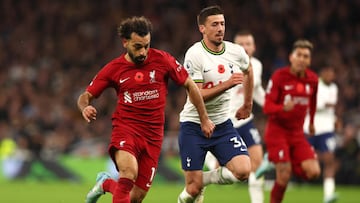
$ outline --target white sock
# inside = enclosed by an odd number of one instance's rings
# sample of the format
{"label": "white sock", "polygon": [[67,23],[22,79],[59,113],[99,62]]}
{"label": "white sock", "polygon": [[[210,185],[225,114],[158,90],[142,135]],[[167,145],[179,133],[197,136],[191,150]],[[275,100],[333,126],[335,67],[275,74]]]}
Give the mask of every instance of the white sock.
{"label": "white sock", "polygon": [[240,181],[231,173],[233,172],[229,171],[226,167],[218,167],[217,169],[209,171],[203,172],[203,185],[205,186],[209,184],[231,184]]}
{"label": "white sock", "polygon": [[249,176],[248,182],[249,188],[249,193],[251,201],[251,203],[263,203],[264,201],[264,191],[263,193],[264,178],[262,177],[258,179],[257,180],[254,172],[251,172]]}
{"label": "white sock", "polygon": [[178,201],[176,202],[181,203],[193,203],[193,202],[195,198],[191,196],[191,195],[187,193],[186,188],[185,187],[184,189],[180,194],[178,198]]}
{"label": "white sock", "polygon": [[335,182],[334,178],[325,178],[323,182],[323,187],[324,197],[325,199],[331,196],[335,191]]}

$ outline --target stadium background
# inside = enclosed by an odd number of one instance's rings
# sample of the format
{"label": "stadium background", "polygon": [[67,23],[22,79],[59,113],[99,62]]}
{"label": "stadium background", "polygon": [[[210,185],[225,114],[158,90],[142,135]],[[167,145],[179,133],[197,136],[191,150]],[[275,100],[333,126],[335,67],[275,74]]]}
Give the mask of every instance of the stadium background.
{"label": "stadium background", "polygon": [[[343,129],[338,132],[338,172],[336,178],[339,184],[360,184],[360,19],[358,13],[360,6],[360,0],[297,0],[293,1],[279,0],[269,1],[263,0],[203,1],[172,0],[122,1],[111,0],[107,1],[73,0],[58,1],[44,0],[1,0],[0,6],[0,155],[2,166],[0,182],[8,181],[9,177],[28,180],[67,179],[82,181],[93,180],[96,167],[106,168],[107,160],[106,147],[111,128],[110,117],[116,101],[114,92],[108,90],[95,104],[100,114],[97,120],[90,125],[86,125],[76,107],[76,99],[90,81],[92,76],[109,60],[119,55],[123,50],[116,29],[121,19],[134,15],[143,15],[151,19],[153,23],[152,47],[166,50],[182,61],[186,49],[201,38],[196,26],[196,15],[204,6],[218,4],[225,10],[226,24],[226,39],[231,41],[233,36],[238,30],[245,29],[252,31],[256,37],[257,49],[256,56],[262,61],[264,66],[263,79],[264,87],[273,70],[287,63],[287,56],[292,42],[299,38],[307,38],[315,44],[312,67],[316,72],[322,65],[331,64],[336,68],[337,74],[336,80],[340,90],[338,112],[343,122]],[[185,98],[185,91],[171,84],[166,112],[167,118],[160,177],[166,181],[179,181],[177,165],[177,143],[178,116]],[[262,132],[266,118],[259,107],[255,106],[256,124]],[[25,157],[28,168],[20,175],[11,173],[19,166],[16,157]],[[10,166],[2,164],[10,159]]]}

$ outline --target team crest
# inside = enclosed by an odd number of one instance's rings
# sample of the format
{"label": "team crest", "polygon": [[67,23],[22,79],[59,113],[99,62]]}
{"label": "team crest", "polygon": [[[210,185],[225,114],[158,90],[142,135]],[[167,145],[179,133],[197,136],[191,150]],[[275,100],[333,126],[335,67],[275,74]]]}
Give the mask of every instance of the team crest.
{"label": "team crest", "polygon": [[150,71],[149,75],[150,79],[150,83],[155,83],[156,81],[155,76],[155,72],[156,74],[155,70],[151,71]]}

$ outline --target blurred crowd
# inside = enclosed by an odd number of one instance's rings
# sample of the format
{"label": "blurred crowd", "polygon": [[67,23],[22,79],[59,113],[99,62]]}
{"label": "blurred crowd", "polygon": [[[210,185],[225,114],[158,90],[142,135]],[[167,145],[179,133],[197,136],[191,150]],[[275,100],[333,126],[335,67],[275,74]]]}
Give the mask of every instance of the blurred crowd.
{"label": "blurred crowd", "polygon": [[[256,56],[264,63],[263,81],[265,86],[272,72],[277,68],[287,64],[290,47],[294,40],[305,37],[315,44],[312,68],[317,72],[321,66],[330,64],[336,68],[337,76],[336,81],[340,89],[338,113],[342,121],[342,127],[339,131],[338,150],[339,170],[346,174],[354,173],[360,183],[360,17],[357,13],[360,9],[360,1],[324,0],[276,0],[272,1],[262,0],[213,1],[161,0],[133,1],[112,0],[106,1],[72,0],[55,1],[51,0],[1,0],[0,6],[0,140],[11,139],[28,160],[38,159],[55,160],[58,155],[69,154],[85,157],[97,157],[106,154],[106,148],[111,128],[110,116],[116,103],[115,91],[104,91],[105,96],[95,102],[99,114],[96,121],[88,125],[82,118],[76,106],[77,97],[91,81],[92,77],[105,63],[121,54],[123,49],[116,31],[121,20],[132,15],[143,15],[151,19],[154,26],[151,46],[168,51],[182,61],[186,49],[201,38],[196,22],[196,14],[205,6],[216,4],[222,6],[226,15],[226,39],[230,41],[236,32],[243,29],[253,31],[256,40],[257,48]],[[177,155],[177,143],[178,115],[185,100],[185,91],[170,83],[167,109],[166,136],[164,147],[165,156]],[[257,125],[261,130],[266,119],[259,108],[255,108]],[[354,181],[354,177],[342,177],[345,182]]]}

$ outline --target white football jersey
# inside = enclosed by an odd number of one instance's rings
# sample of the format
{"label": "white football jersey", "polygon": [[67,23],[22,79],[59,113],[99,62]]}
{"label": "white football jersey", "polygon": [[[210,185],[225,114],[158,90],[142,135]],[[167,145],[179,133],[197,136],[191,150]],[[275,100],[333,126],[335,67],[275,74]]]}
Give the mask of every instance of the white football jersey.
{"label": "white football jersey", "polygon": [[[239,120],[235,117],[236,112],[244,103],[244,93],[243,86],[241,85],[236,85],[232,90],[231,98],[230,103],[230,116],[233,123],[236,128],[240,127],[248,122],[253,119],[254,116],[252,112],[251,114],[248,118]],[[264,105],[265,95],[265,91],[262,85],[262,63],[256,58],[251,56],[250,61],[253,69],[254,81],[253,99],[258,105],[262,107]]]}
{"label": "white football jersey", "polygon": [[[331,85],[327,85],[319,78],[317,97],[317,108],[314,119],[315,135],[323,134],[324,133],[333,132],[335,129],[335,123],[336,119],[335,110],[335,106],[337,102],[338,98],[338,88],[336,84],[334,83],[329,84]],[[309,115],[305,118],[304,126],[304,130],[307,134],[308,133],[309,121]],[[331,104],[331,106],[326,106],[326,104]]]}
{"label": "white football jersey", "polygon": [[[203,41],[195,43],[192,47],[190,47],[185,55],[184,66],[187,70],[191,78],[197,83],[203,83],[203,88],[211,88],[229,79],[232,73],[241,72],[241,70],[246,70],[249,66],[249,58],[242,46],[224,40],[224,49],[220,52],[213,52],[206,47]],[[224,123],[229,117],[229,113],[231,89],[226,90],[226,91],[214,98],[205,102],[206,107],[209,118],[216,124]],[[199,115],[194,105],[190,101],[188,97],[181,114],[180,112],[180,122],[190,121],[196,123],[200,123]]]}

